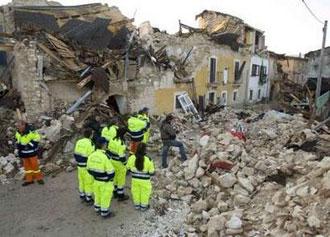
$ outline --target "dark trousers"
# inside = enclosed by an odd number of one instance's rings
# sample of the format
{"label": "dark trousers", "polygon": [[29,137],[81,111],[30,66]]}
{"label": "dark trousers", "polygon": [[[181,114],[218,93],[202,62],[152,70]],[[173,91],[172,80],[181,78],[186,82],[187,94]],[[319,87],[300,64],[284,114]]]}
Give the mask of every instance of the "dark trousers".
{"label": "dark trousers", "polygon": [[167,141],[163,141],[162,156],[162,167],[165,168],[168,166],[167,161],[167,157],[169,148],[173,146],[174,147],[179,147],[180,150],[181,160],[183,160],[183,161],[187,159],[183,144],[182,142],[175,140],[165,140]]}

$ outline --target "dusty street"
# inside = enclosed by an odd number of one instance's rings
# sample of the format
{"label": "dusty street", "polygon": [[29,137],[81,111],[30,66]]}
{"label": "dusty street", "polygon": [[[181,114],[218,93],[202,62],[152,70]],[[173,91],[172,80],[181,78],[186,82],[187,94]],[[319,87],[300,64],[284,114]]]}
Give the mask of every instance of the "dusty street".
{"label": "dusty street", "polygon": [[76,186],[76,172],[70,173],[62,173],[55,178],[47,178],[45,186],[40,186],[36,184],[25,188],[21,187],[20,182],[13,184],[0,186],[0,203],[1,209],[0,228],[1,232],[0,236],[139,236],[143,235],[141,228],[134,228],[141,224],[146,214],[135,211],[132,206],[130,200],[123,203],[118,203],[115,199],[112,203],[112,209],[117,216],[105,220],[96,215],[92,207],[89,207],[81,203],[77,195]]}

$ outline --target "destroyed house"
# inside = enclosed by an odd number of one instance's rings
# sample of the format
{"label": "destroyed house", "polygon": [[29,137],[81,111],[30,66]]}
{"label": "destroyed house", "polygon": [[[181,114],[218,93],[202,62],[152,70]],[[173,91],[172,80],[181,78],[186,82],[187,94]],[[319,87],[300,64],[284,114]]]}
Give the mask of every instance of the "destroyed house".
{"label": "destroyed house", "polygon": [[[4,6],[0,9],[4,19],[1,23],[8,37],[12,37],[17,42],[10,53],[15,60],[11,73],[13,86],[20,91],[27,113],[31,118],[41,113],[54,110],[57,106],[70,105],[78,98],[92,88],[97,92],[109,93],[109,79],[118,79],[123,73],[124,57],[129,37],[133,30],[132,20],[122,15],[118,8],[100,4],[88,4],[76,6]],[[100,93],[93,93],[94,100],[100,97]],[[77,85],[78,81],[83,83]],[[121,91],[122,85],[119,85]],[[118,87],[117,83],[114,88]]]}
{"label": "destroyed house", "polygon": [[284,56],[286,57],[278,62],[282,65],[282,69],[284,73],[285,78],[294,82],[301,85],[304,85],[306,81],[306,76],[305,78],[306,72],[306,67],[307,59],[301,57],[291,56]]}
{"label": "destroyed house", "polygon": [[[308,52],[305,56],[305,60],[307,60],[306,65],[307,63],[306,70],[307,80],[310,87],[314,90],[316,89],[316,85],[317,79],[319,73],[320,51],[322,50],[316,50],[314,51]],[[325,93],[330,90],[330,47],[326,47],[324,50],[324,61],[322,73],[321,95]]]}
{"label": "destroyed house", "polygon": [[236,44],[236,48],[240,48],[240,52],[244,55],[248,56],[249,60],[247,63],[248,71],[247,84],[244,96],[244,103],[253,103],[269,97],[270,83],[268,77],[268,58],[266,49],[264,32],[253,27],[245,23],[242,19],[225,13],[205,10],[200,14],[195,17],[199,23],[200,28],[204,29],[213,39],[219,42],[220,39],[231,36],[230,42]]}
{"label": "destroyed house", "polygon": [[[207,107],[240,106],[248,100],[248,88],[251,82],[250,75],[252,69],[256,71],[252,64],[251,58],[264,50],[262,35],[255,41],[259,31],[252,28],[236,17],[214,13],[216,18],[215,26],[207,25],[207,20],[198,29],[179,23],[179,33],[172,35],[162,32],[145,23],[136,29],[132,24],[133,20],[122,15],[118,8],[100,4],[89,4],[78,6],[7,6],[2,8],[2,12],[7,36],[16,40],[11,53],[16,60],[12,70],[13,86],[20,91],[28,115],[33,119],[37,115],[61,108],[70,113],[79,108],[80,104],[94,105],[102,103],[120,113],[133,112],[148,106],[152,114],[159,114],[183,110],[186,105],[180,96],[184,94],[190,97],[194,105],[203,112]],[[263,76],[267,71],[267,63],[258,62]],[[199,21],[207,18],[209,11],[205,11],[196,17]],[[258,90],[258,100],[267,95],[266,91]],[[188,33],[182,31],[188,29]],[[259,72],[257,78],[261,77]]]}

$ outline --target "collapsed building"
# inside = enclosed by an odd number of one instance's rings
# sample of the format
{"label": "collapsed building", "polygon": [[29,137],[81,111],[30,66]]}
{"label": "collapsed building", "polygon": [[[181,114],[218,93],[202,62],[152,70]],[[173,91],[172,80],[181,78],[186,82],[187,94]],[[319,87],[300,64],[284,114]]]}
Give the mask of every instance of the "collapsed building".
{"label": "collapsed building", "polygon": [[[19,91],[29,118],[33,120],[39,115],[56,110],[67,110],[76,101],[92,103],[93,105],[103,103],[120,113],[134,112],[144,106],[149,107],[152,114],[160,114],[185,109],[184,104],[192,104],[203,111],[208,104],[220,104],[224,106],[237,106],[246,103],[259,101],[268,96],[270,87],[267,78],[268,62],[265,52],[264,37],[262,32],[247,25],[239,18],[218,12],[205,11],[196,16],[200,25],[198,29],[179,23],[180,31],[175,35],[170,35],[153,28],[146,22],[138,29],[132,25],[134,19],[130,19],[121,14],[118,8],[100,4],[90,4],[78,6],[59,6],[55,4],[32,6],[17,3],[1,8],[4,41],[2,47],[9,47],[12,51],[7,55],[8,69],[6,75],[11,74],[11,85]],[[185,93],[185,98],[178,98]],[[183,34],[183,30],[189,31]]]}

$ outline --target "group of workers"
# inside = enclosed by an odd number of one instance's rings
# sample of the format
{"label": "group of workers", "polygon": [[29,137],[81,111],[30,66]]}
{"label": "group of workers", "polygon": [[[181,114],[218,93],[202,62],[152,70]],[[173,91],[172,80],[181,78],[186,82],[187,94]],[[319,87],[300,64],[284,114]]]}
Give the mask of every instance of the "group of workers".
{"label": "group of workers", "polygon": [[[124,189],[126,181],[127,170],[132,175],[131,190],[132,197],[135,208],[143,211],[148,209],[150,196],[152,191],[152,187],[150,177],[155,174],[154,162],[146,155],[146,143],[148,142],[150,130],[150,123],[148,113],[148,108],[143,108],[139,113],[135,114],[127,120],[128,127],[121,127],[113,122],[101,130],[100,134],[96,134],[89,128],[85,128],[83,138],[78,140],[75,146],[74,154],[78,167],[78,178],[80,199],[89,204],[94,204],[95,211],[103,217],[109,217],[113,215],[110,209],[111,199],[115,198],[119,201],[124,201],[129,198],[125,193]],[[128,159],[127,158],[127,148],[125,138],[127,132],[131,139],[131,144]]]}
{"label": "group of workers", "polygon": [[[148,112],[148,108],[144,108],[138,112],[132,115],[127,122],[127,126],[120,126],[114,122],[103,128],[98,132],[86,126],[83,131],[83,137],[76,142],[74,150],[74,156],[77,163],[78,171],[79,195],[82,201],[94,206],[95,211],[105,218],[114,215],[110,210],[111,199],[115,198],[119,201],[124,201],[130,198],[124,192],[127,172],[131,173],[132,177],[131,186],[131,193],[135,209],[143,211],[149,209],[149,202],[152,191],[151,177],[155,172],[155,168],[153,160],[147,156],[146,148],[150,135],[150,122]],[[29,126],[26,122],[20,121],[17,125],[18,130],[16,135],[18,154],[22,158],[25,171],[25,180],[23,186],[31,185],[35,180],[40,184],[44,184],[43,176],[39,168],[38,155],[38,144],[40,140],[40,135]],[[171,146],[179,147],[182,161],[187,159],[182,142],[176,140],[177,132],[170,123],[174,118],[170,113],[162,123],[160,130],[163,143],[162,156],[162,167],[167,169],[167,155],[168,151]],[[129,152],[126,144],[125,137],[128,133],[131,142]]]}

